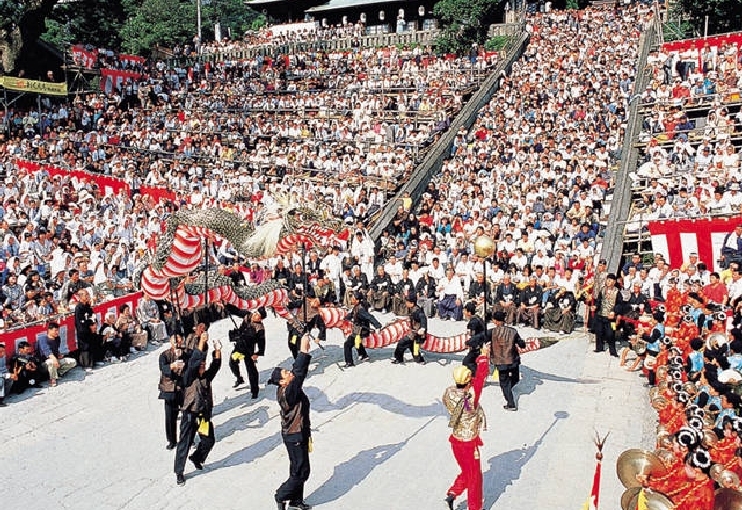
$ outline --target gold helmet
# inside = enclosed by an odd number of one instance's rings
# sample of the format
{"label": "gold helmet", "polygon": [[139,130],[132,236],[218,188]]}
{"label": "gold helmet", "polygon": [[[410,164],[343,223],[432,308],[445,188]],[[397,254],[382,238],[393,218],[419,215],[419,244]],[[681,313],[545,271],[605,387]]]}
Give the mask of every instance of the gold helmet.
{"label": "gold helmet", "polygon": [[465,385],[470,382],[472,375],[471,371],[467,366],[460,365],[455,368],[453,374],[454,380],[457,385]]}

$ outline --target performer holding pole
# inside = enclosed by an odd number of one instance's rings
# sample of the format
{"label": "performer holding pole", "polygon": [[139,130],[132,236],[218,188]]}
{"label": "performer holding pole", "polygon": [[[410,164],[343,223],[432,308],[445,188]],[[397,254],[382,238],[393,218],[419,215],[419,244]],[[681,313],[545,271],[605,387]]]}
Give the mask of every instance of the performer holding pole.
{"label": "performer holding pole", "polygon": [[301,337],[300,350],[290,371],[279,367],[274,368],[268,383],[277,385],[276,397],[280,407],[282,437],[287,450],[290,463],[289,470],[289,478],[276,490],[275,499],[278,510],[307,510],[311,506],[304,504],[304,485],[310,474],[309,452],[311,445],[310,414],[310,402],[303,390],[303,383],[307,375],[311,356],[309,352],[311,336],[306,334]]}
{"label": "performer holding pole", "polygon": [[220,340],[214,340],[214,351],[212,363],[206,368],[206,354],[208,347],[208,333],[202,333],[199,340],[198,348],[193,351],[183,374],[185,393],[182,410],[179,441],[177,447],[174,468],[178,485],[185,485],[184,470],[187,456],[197,431],[200,439],[197,449],[189,458],[198,470],[203,469],[203,464],[212,448],[215,442],[214,428],[210,418],[213,408],[213,400],[211,384],[221,366],[221,344]]}
{"label": "performer holding pole", "polygon": [[479,432],[487,425],[484,412],[479,403],[482,389],[489,370],[489,348],[485,346],[476,360],[476,375],[472,380],[472,371],[466,366],[457,366],[453,373],[455,385],[448,387],[443,394],[443,402],[450,415],[449,427],[453,429],[449,439],[454,456],[461,471],[448,491],[445,500],[449,509],[453,510],[455,499],[467,490],[468,510],[481,510],[483,506],[482,483],[482,474],[479,453],[479,447],[483,445]]}
{"label": "performer holding pole", "polygon": [[345,320],[352,322],[353,327],[352,332],[347,338],[344,344],[344,354],[345,364],[344,368],[354,367],[352,352],[353,347],[358,351],[359,361],[364,361],[370,359],[363,343],[363,339],[369,335],[370,331],[370,325],[372,325],[377,329],[381,329],[382,325],[367,309],[364,302],[363,293],[357,292],[353,294],[351,302],[353,306],[352,310],[346,315]]}
{"label": "performer holding pole", "polygon": [[423,310],[417,304],[417,296],[411,292],[406,297],[406,305],[410,312],[411,329],[409,333],[400,340],[397,345],[394,352],[393,364],[404,364],[404,352],[409,349],[412,353],[414,362],[425,364],[425,361],[420,350],[421,346],[426,341],[427,327],[427,317]]}

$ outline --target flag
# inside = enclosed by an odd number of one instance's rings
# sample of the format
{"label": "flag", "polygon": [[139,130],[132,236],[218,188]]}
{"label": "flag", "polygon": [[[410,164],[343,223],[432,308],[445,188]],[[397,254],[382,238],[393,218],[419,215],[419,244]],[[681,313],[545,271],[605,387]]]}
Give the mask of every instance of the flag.
{"label": "flag", "polygon": [[593,481],[591,493],[589,497],[583,506],[583,510],[597,510],[599,502],[600,483],[601,471],[601,462],[599,459],[596,464]]}
{"label": "flag", "polygon": [[644,488],[639,492],[637,502],[637,506],[636,510],[648,510],[647,500]]}

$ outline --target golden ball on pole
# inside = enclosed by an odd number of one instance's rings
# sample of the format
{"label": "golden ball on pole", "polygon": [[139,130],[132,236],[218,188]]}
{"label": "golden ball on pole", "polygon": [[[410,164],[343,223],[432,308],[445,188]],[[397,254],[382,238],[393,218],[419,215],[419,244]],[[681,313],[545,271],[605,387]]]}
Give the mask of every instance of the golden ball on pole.
{"label": "golden ball on pole", "polygon": [[492,238],[486,235],[482,235],[477,238],[474,244],[474,251],[477,256],[485,258],[490,257],[494,253],[495,249],[495,244]]}

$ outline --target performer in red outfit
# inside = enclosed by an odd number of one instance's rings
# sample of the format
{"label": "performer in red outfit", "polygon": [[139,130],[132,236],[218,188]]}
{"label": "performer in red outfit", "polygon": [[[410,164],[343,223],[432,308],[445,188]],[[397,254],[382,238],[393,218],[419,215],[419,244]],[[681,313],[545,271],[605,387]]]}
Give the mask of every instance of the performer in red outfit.
{"label": "performer in red outfit", "polygon": [[686,473],[688,477],[688,481],[674,494],[670,498],[675,506],[675,510],[713,510],[715,497],[714,482],[708,475],[711,465],[711,458],[709,452],[701,448],[699,448],[688,455],[686,463]]}
{"label": "performer in red outfit", "polygon": [[447,388],[443,396],[443,402],[450,414],[449,425],[453,430],[449,439],[454,456],[461,470],[453,484],[448,490],[446,499],[449,509],[453,509],[454,500],[466,490],[469,510],[481,510],[483,505],[481,466],[479,456],[479,447],[483,444],[480,437],[480,431],[485,425],[484,410],[478,405],[484,383],[489,371],[489,348],[484,348],[477,360],[476,377],[472,380],[471,370],[464,365],[454,368],[454,379],[456,384]]}

